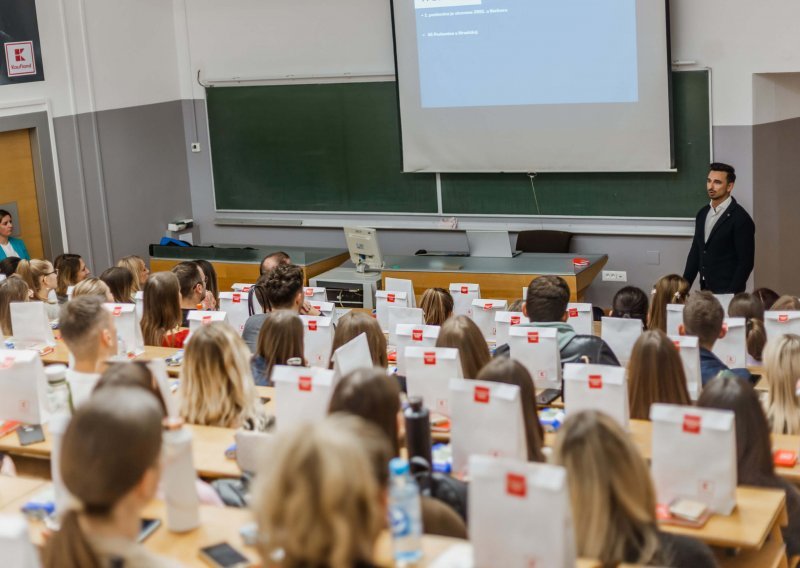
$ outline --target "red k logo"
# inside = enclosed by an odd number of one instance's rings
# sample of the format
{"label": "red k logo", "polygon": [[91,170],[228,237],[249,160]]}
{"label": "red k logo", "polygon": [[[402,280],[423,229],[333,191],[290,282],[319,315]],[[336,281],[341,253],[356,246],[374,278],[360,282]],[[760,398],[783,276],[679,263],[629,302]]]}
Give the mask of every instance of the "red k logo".
{"label": "red k logo", "polygon": [[23,61],[27,61],[26,60],[23,56],[23,54],[25,50],[21,48],[16,48],[15,47],[14,52],[15,61],[19,62]]}

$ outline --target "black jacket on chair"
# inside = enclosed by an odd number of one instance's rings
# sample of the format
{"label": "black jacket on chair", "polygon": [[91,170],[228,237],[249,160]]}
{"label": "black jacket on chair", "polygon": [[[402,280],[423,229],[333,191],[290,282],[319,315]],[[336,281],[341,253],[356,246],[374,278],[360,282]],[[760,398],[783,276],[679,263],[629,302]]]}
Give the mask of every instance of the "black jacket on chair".
{"label": "black jacket on chair", "polygon": [[710,291],[718,294],[737,293],[745,291],[747,280],[754,266],[755,242],[755,225],[749,214],[732,198],[732,202],[714,225],[707,241],[705,239],[705,224],[710,205],[703,207],[696,216],[695,231],[691,248],[686,263],[684,277],[691,285],[699,272],[701,289]]}

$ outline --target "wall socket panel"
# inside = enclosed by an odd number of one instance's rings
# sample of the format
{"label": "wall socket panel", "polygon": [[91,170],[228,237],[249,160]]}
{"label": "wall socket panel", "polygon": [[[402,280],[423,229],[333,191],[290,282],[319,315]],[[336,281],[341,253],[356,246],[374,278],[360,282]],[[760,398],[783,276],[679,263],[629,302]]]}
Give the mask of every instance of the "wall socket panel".
{"label": "wall socket panel", "polygon": [[627,275],[626,271],[612,271],[602,270],[602,281],[627,282]]}

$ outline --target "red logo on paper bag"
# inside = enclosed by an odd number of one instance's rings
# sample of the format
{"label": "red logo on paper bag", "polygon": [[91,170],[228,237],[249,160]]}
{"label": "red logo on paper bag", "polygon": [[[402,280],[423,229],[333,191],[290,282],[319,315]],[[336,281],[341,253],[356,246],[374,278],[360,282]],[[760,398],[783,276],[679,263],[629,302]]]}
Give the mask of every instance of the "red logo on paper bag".
{"label": "red logo on paper bag", "polygon": [[537,373],[536,372],[538,378],[542,380],[546,380],[548,377],[548,372],[545,370],[538,370]]}
{"label": "red logo on paper bag", "polygon": [[569,308],[568,313],[569,317],[572,318],[578,317],[578,309],[576,308]]}
{"label": "red logo on paper bag", "polygon": [[309,331],[315,331],[317,330],[318,322],[315,320],[309,320],[308,323],[308,327]]}
{"label": "red logo on paper bag", "polygon": [[395,294],[388,294],[387,297],[387,301],[391,303],[394,303],[395,301]]}
{"label": "red logo on paper bag", "polygon": [[485,404],[490,402],[490,392],[489,388],[481,386],[476,386],[474,390],[474,401],[478,403],[483,403]]}
{"label": "red logo on paper bag", "polygon": [[424,364],[427,365],[435,365],[436,363],[436,353],[434,352],[425,352],[423,356]]}
{"label": "red logo on paper bag", "polygon": [[8,369],[12,367],[13,367],[16,358],[9,356],[3,359],[0,363],[0,369]]}
{"label": "red logo on paper bag", "polygon": [[778,319],[779,322],[784,323],[788,321],[788,314],[779,314]]}
{"label": "red logo on paper bag", "polygon": [[521,319],[520,316],[511,316],[510,319],[510,325],[517,325],[521,323]]}
{"label": "red logo on paper bag", "polygon": [[205,325],[210,324],[212,321],[212,316],[208,315],[202,317],[202,324]]}
{"label": "red logo on paper bag", "polygon": [[303,391],[310,392],[312,389],[312,377],[308,376],[300,376],[298,383],[298,390]]}
{"label": "red logo on paper bag", "polygon": [[468,286],[462,286],[461,289],[461,294],[468,294]]}
{"label": "red logo on paper bag", "polygon": [[528,343],[539,343],[539,332],[533,331],[527,334]]}
{"label": "red logo on paper bag", "polygon": [[493,304],[489,303],[485,304],[484,303],[483,309],[486,310],[490,310],[493,308]]}
{"label": "red logo on paper bag", "polygon": [[122,311],[122,306],[115,306],[113,310],[113,316],[118,317],[121,315]]}
{"label": "red logo on paper bag", "polygon": [[306,296],[308,296],[310,297],[314,295],[314,291],[313,288],[306,288],[304,292]]}
{"label": "red logo on paper bag", "polygon": [[527,486],[526,477],[523,475],[508,473],[506,477],[506,491],[508,495],[524,498],[527,493]]}
{"label": "red logo on paper bag", "polygon": [[249,292],[251,288],[250,286],[244,286],[242,289],[243,292]]}
{"label": "red logo on paper bag", "polygon": [[413,329],[412,332],[412,340],[415,341],[422,341],[423,339],[423,330],[421,329]]}
{"label": "red logo on paper bag", "polygon": [[694,434],[699,434],[701,430],[701,416],[697,415],[690,415],[686,414],[688,415],[684,415],[683,422],[683,431],[687,433]]}
{"label": "red logo on paper bag", "polygon": [[602,379],[602,375],[589,375],[588,379],[589,389],[602,389],[603,383]]}
{"label": "red logo on paper bag", "polygon": [[5,43],[5,50],[8,77],[31,75],[36,75],[36,69],[32,41],[21,41],[19,42],[11,42]]}
{"label": "red logo on paper bag", "polygon": [[241,294],[239,293],[234,293],[232,296],[232,302],[235,303],[240,303],[241,301]]}

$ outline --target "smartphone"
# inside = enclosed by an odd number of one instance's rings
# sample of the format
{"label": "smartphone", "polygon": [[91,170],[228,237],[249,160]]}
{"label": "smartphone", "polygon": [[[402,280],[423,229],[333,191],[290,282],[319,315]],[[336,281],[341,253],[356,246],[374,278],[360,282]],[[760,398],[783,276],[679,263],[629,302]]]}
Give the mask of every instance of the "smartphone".
{"label": "smartphone", "polygon": [[561,396],[561,392],[560,389],[546,389],[539,393],[536,397],[536,403],[542,406],[548,405]]}
{"label": "smartphone", "polygon": [[200,549],[199,554],[201,559],[210,566],[214,568],[244,568],[250,565],[250,560],[226,542],[206,547]]}
{"label": "smartphone", "polygon": [[141,543],[147,539],[161,524],[161,519],[152,519],[142,518],[141,523],[140,531],[137,538],[137,542]]}
{"label": "smartphone", "polygon": [[45,437],[41,425],[22,425],[17,430],[18,439],[21,446],[25,446],[45,441]]}

